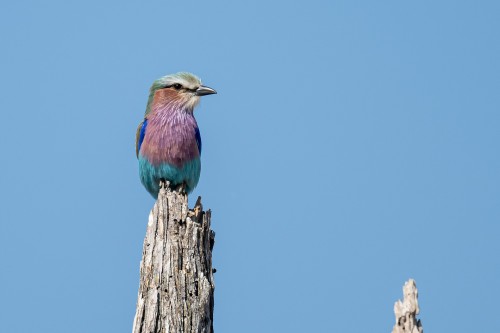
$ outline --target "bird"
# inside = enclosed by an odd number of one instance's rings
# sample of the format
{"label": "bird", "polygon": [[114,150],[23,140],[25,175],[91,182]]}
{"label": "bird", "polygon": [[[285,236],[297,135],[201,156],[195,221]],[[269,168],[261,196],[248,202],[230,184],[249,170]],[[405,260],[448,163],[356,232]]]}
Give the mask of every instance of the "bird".
{"label": "bird", "polygon": [[202,147],[200,131],[194,115],[194,109],[199,104],[201,96],[216,94],[215,90],[202,84],[200,78],[188,72],[181,72],[164,76],[154,81],[150,89],[145,114],[136,131],[136,155],[138,159],[140,180],[148,192],[157,200],[161,181],[168,181],[171,187],[179,186],[188,194],[197,186],[201,171],[201,163],[200,158]]}

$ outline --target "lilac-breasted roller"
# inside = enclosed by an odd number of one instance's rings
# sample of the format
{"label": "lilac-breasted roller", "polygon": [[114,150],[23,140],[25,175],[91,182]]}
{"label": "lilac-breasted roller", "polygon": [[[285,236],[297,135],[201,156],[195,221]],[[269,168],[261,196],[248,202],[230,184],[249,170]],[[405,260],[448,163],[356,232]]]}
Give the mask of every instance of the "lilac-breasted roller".
{"label": "lilac-breasted roller", "polygon": [[155,81],[151,87],[144,118],[137,128],[136,139],[136,153],[139,163],[139,170],[141,182],[153,197],[157,198],[159,190],[159,181],[164,180],[170,181],[171,186],[184,185],[187,193],[191,192],[196,186],[199,180],[201,168],[200,157],[202,146],[200,132],[195,118],[193,114],[194,109],[199,102],[200,96],[216,94],[216,90],[202,85],[200,79],[191,73],[182,72],[165,76]]}

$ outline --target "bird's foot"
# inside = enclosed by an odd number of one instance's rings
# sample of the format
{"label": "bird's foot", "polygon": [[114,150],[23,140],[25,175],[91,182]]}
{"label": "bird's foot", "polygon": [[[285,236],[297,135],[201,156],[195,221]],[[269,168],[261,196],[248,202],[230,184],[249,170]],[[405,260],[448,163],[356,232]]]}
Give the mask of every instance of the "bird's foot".
{"label": "bird's foot", "polygon": [[165,189],[167,191],[170,187],[170,182],[168,180],[164,179],[160,179],[160,190],[163,189]]}
{"label": "bird's foot", "polygon": [[187,194],[186,188],[187,190],[187,186],[185,182],[183,182],[177,186],[176,191],[179,193],[183,194]]}

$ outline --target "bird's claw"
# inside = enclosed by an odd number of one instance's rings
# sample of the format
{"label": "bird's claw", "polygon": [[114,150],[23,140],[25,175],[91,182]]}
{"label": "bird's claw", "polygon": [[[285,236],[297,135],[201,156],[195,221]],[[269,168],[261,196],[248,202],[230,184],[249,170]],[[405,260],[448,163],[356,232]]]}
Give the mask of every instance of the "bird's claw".
{"label": "bird's claw", "polygon": [[163,189],[166,191],[168,191],[170,188],[170,183],[169,181],[164,179],[160,179],[160,190]]}
{"label": "bird's claw", "polygon": [[186,194],[186,189],[187,187],[185,182],[184,182],[180,184],[179,184],[176,190],[177,190],[177,192],[184,194]]}

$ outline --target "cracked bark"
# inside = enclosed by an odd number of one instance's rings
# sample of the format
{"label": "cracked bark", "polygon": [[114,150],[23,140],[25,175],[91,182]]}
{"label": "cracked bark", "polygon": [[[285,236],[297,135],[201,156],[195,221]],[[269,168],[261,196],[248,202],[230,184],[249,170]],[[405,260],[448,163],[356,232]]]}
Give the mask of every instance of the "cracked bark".
{"label": "cracked bark", "polygon": [[136,312],[133,327],[133,333],[158,333],[175,332],[191,333],[198,332],[209,333],[213,332],[214,285],[212,265],[212,250],[214,242],[214,232],[210,230],[211,211],[204,212],[199,197],[193,210],[188,210],[187,195],[171,189],[162,182],[158,198],[150,214],[143,249],[143,255],[140,267],[140,284]]}

